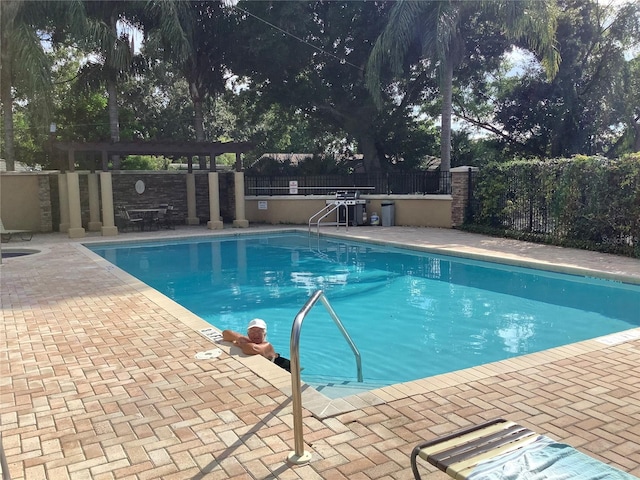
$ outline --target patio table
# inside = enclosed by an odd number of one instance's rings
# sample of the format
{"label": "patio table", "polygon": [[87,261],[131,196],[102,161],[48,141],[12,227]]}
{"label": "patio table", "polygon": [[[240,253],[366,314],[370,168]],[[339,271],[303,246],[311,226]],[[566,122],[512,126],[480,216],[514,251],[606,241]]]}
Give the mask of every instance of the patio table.
{"label": "patio table", "polygon": [[142,225],[142,230],[145,230],[146,227],[154,227],[159,230],[160,222],[160,215],[164,215],[167,209],[163,208],[137,208],[135,209],[128,209],[129,214],[140,215],[143,220]]}

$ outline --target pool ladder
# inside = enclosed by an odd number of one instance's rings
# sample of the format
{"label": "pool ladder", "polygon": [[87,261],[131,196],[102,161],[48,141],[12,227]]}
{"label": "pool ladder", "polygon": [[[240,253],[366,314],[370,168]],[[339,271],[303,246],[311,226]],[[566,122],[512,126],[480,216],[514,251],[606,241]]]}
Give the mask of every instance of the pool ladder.
{"label": "pool ladder", "polygon": [[[346,201],[337,200],[337,201],[328,204],[308,219],[308,232],[311,233],[311,228],[314,224],[316,227],[316,233],[319,233],[319,229],[321,225],[335,226],[338,228],[343,225],[347,231],[348,230],[349,222],[349,215]],[[345,218],[343,222],[340,221],[340,215],[339,211],[340,207],[345,208]],[[336,222],[327,221],[322,222],[334,212],[336,216]]]}
{"label": "pool ladder", "polygon": [[308,300],[296,316],[292,327],[290,343],[290,353],[292,388],[293,409],[294,443],[295,450],[288,455],[288,462],[295,464],[303,464],[310,461],[310,454],[304,451],[302,416],[302,401],[299,352],[299,339],[303,321],[306,316],[313,306],[320,300],[324,305],[336,325],[339,329],[352,350],[356,360],[358,382],[363,382],[361,356],[357,348],[342,323],[325,296],[322,290],[317,290]]}
{"label": "pool ladder", "polygon": [[6,457],[2,443],[2,436],[0,432],[0,467],[2,474],[2,480],[11,480],[8,465],[6,458]]}

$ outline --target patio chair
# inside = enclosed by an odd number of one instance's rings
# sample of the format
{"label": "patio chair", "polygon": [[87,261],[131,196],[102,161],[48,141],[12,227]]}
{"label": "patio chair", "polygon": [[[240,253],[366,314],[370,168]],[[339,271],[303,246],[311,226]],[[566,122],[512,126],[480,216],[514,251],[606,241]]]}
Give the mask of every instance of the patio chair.
{"label": "patio chair", "polygon": [[167,229],[175,229],[174,218],[174,207],[171,205],[167,205],[165,209],[163,214],[160,219],[160,222],[163,227]]}
{"label": "patio chair", "polygon": [[0,241],[5,242],[9,242],[14,235],[19,235],[22,241],[28,241],[32,240],[33,232],[29,230],[5,229],[4,225],[0,217]]}
{"label": "patio chair", "polygon": [[136,228],[142,231],[143,223],[143,218],[132,218],[129,214],[126,208],[122,206],[118,206],[116,216],[115,214],[116,225],[119,231],[127,232],[129,229],[132,231]]}
{"label": "patio chair", "polygon": [[418,471],[417,458],[423,459],[455,479],[484,480],[516,480],[571,479],[578,478],[582,480],[628,480],[637,478],[580,452],[571,446],[556,442],[551,439],[505,419],[495,419],[485,423],[461,430],[417,445],[411,455],[411,467],[416,480],[422,480]]}
{"label": "patio chair", "polygon": [[161,211],[157,210],[149,209],[149,211],[143,213],[141,219],[142,217],[142,230],[160,230],[160,221]]}

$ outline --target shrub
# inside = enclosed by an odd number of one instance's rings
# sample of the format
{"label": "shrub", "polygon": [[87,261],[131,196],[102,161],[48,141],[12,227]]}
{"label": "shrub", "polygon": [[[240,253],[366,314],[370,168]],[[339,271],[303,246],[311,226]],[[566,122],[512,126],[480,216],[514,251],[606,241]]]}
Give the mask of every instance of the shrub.
{"label": "shrub", "polygon": [[592,249],[640,257],[640,154],[635,153],[614,160],[601,157],[576,156],[570,159],[536,160],[529,161],[517,160],[506,163],[491,163],[480,170],[474,188],[474,203],[476,207],[467,229],[490,231],[507,236],[568,246]]}

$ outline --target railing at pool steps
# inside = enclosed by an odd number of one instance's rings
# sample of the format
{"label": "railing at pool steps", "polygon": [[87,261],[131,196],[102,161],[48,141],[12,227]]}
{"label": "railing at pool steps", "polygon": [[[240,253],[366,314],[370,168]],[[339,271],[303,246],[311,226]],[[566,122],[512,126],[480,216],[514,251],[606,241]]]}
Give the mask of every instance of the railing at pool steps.
{"label": "railing at pool steps", "polygon": [[300,370],[299,341],[302,324],[306,316],[313,306],[320,300],[323,304],[336,325],[339,329],[352,350],[356,360],[358,382],[363,382],[361,359],[361,355],[353,341],[327,299],[322,290],[317,290],[308,300],[296,316],[293,323],[290,341],[290,354],[293,408],[294,442],[294,446],[295,450],[288,455],[288,462],[295,464],[303,464],[309,462],[311,457],[309,453],[304,451],[302,416],[302,400]]}
{"label": "railing at pool steps", "polygon": [[[346,245],[338,244],[331,250],[326,246],[324,252],[321,246],[322,244],[322,237],[318,236],[311,237],[309,234],[309,249],[317,256],[328,262],[335,263],[343,263],[349,260],[350,249]],[[335,258],[328,254],[330,253],[334,254]],[[342,256],[346,256],[347,257],[343,260]],[[315,245],[311,243],[315,241]]]}
{"label": "railing at pool steps", "polygon": [[[346,202],[342,201],[336,201],[332,203],[329,203],[319,211],[310,217],[308,223],[308,232],[311,233],[311,228],[314,224],[316,227],[316,233],[319,233],[319,229],[321,225],[333,226],[334,225],[338,228],[343,225],[347,231],[348,230],[349,220],[349,215],[348,208],[346,208]],[[336,215],[336,222],[321,222],[334,212]],[[345,209],[345,217],[344,222],[340,222],[340,215],[338,210],[343,206]]]}
{"label": "railing at pool steps", "polygon": [[6,457],[2,443],[2,436],[0,432],[0,468],[2,475],[2,480],[11,480],[8,465],[6,458]]}

